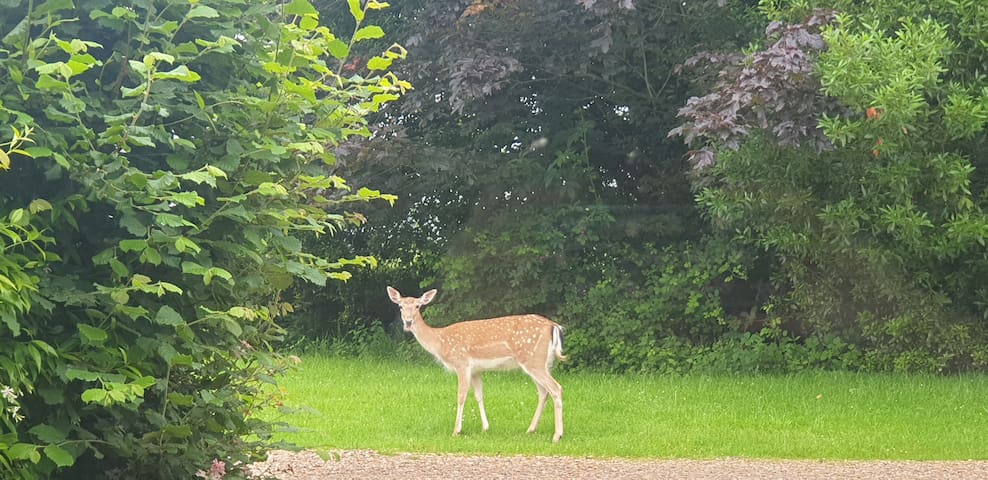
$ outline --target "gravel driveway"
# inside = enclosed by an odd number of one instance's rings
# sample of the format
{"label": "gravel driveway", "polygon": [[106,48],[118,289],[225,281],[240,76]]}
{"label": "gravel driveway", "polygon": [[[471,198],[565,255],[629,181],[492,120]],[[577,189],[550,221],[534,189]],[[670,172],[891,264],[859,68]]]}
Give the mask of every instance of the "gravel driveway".
{"label": "gravel driveway", "polygon": [[707,460],[653,460],[599,459],[564,457],[512,456],[501,457],[419,454],[383,455],[367,450],[329,452],[328,462],[312,452],[271,452],[268,462],[251,466],[251,472],[258,478],[272,477],[282,480],[363,479],[525,479],[529,478],[577,480],[630,479],[786,479],[800,480],[869,479],[938,479],[963,480],[988,479],[988,461],[832,461],[758,460],[731,458]]}

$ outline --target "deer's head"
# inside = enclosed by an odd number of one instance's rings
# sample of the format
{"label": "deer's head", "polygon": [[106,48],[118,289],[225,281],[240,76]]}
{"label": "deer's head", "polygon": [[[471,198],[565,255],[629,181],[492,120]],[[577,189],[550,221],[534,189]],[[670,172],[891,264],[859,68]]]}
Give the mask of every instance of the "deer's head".
{"label": "deer's head", "polygon": [[420,297],[402,297],[399,291],[388,285],[387,290],[390,299],[400,307],[400,313],[403,325],[405,331],[411,331],[416,322],[423,322],[420,310],[421,307],[431,302],[438,291],[433,289],[426,292]]}

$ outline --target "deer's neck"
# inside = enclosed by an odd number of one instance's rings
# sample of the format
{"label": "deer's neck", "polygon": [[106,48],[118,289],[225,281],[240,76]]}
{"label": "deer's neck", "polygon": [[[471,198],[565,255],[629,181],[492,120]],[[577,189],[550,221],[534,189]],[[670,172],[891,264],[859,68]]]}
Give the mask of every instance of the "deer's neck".
{"label": "deer's neck", "polygon": [[441,361],[442,361],[441,352],[442,343],[441,336],[442,329],[429,327],[420,316],[414,323],[411,330],[416,339],[424,349]]}

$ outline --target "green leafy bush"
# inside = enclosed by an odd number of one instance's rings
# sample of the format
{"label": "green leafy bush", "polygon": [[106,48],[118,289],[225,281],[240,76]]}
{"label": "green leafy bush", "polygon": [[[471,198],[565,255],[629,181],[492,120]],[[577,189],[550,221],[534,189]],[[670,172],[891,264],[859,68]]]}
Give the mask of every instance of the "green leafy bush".
{"label": "green leafy bush", "polygon": [[[777,314],[808,336],[838,337],[856,347],[865,368],[881,370],[955,371],[984,368],[987,335],[983,280],[988,267],[982,254],[988,233],[983,158],[976,146],[986,139],[984,102],[987,85],[979,71],[988,51],[975,36],[986,33],[977,2],[903,0],[859,7],[856,2],[795,2],[782,9],[777,2],[762,2],[761,9],[770,16],[767,44],[728,61],[710,94],[690,100],[680,113],[687,122],[673,132],[700,146],[693,155],[700,192],[697,199],[713,221],[776,259]],[[840,12],[813,9],[814,5],[843,7]]]}
{"label": "green leafy bush", "polygon": [[811,370],[863,370],[865,364],[857,347],[833,335],[816,335],[805,338],[796,337],[781,326],[781,320],[777,318],[758,332],[731,332],[724,335],[711,346],[693,349],[688,358],[688,371],[698,372],[747,374],[758,373],[790,373]]}
{"label": "green leafy bush", "polygon": [[237,475],[244,464],[261,458],[270,439],[271,425],[254,417],[255,410],[278,403],[274,377],[292,363],[272,349],[285,333],[276,322],[294,309],[281,295],[299,279],[323,286],[328,279],[348,279],[348,267],[374,264],[370,257],[328,259],[305,251],[302,238],[336,231],[363,218],[346,212],[347,203],[395,198],[367,188],[352,191],[343,178],[331,175],[335,147],[349,137],[370,134],[364,117],[411,87],[386,70],[406,52],[396,45],[358,65],[346,60],[361,41],[383,37],[381,28],[363,23],[368,11],[386,6],[377,2],[347,2],[356,25],[353,36],[341,38],[320,24],[317,12],[306,0],[244,2],[233,0],[135,2],[124,6],[97,0],[78,7],[69,1],[1,2],[0,98],[0,302],[0,475],[4,478],[195,478],[198,471]]}
{"label": "green leafy bush", "polygon": [[743,281],[745,277],[740,254],[729,249],[726,245],[710,241],[657,250],[648,246],[636,251],[628,251],[603,270],[600,280],[587,289],[570,292],[559,310],[559,319],[567,328],[566,347],[572,366],[622,371],[687,371],[694,348],[711,346],[719,338],[739,327],[724,311],[721,298],[721,287],[736,280]]}

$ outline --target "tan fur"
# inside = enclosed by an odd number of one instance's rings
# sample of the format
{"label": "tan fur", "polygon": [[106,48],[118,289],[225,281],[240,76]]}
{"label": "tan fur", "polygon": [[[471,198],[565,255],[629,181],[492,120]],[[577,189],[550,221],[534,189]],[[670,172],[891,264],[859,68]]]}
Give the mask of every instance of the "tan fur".
{"label": "tan fur", "polygon": [[456,373],[458,378],[458,404],[456,421],[453,434],[457,436],[461,432],[464,402],[471,386],[478,404],[484,431],[488,430],[489,425],[483,401],[481,371],[520,368],[535,381],[539,397],[536,411],[528,431],[534,433],[547,400],[550,395],[554,402],[555,424],[554,442],[558,442],[563,433],[562,408],[562,388],[550,373],[554,360],[567,358],[562,354],[561,325],[539,315],[529,314],[460,322],[444,328],[432,328],[425,323],[419,309],[433,300],[437,290],[431,290],[419,297],[404,297],[392,287],[387,287],[389,298],[400,307],[403,326],[414,335],[418,342],[446,368]]}

